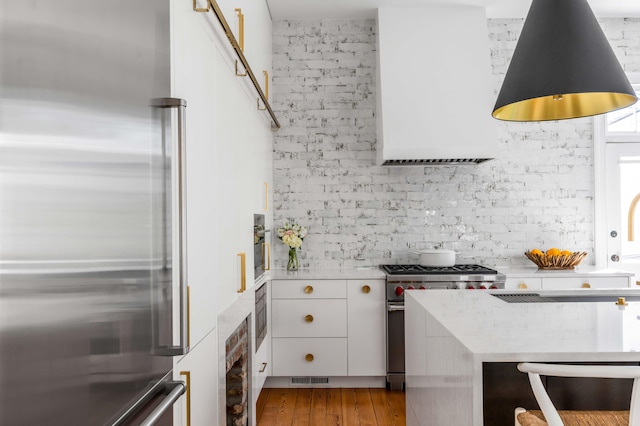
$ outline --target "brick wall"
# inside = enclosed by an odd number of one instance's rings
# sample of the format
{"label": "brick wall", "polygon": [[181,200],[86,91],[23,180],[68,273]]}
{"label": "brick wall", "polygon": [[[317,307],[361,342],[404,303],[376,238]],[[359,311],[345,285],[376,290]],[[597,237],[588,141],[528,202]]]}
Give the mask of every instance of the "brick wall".
{"label": "brick wall", "polygon": [[[274,227],[291,219],[310,228],[300,253],[301,267],[367,266],[416,260],[413,250],[438,244],[459,251],[461,260],[494,265],[530,264],[522,254],[528,248],[557,246],[563,248],[594,252],[592,118],[546,123],[497,123],[501,154],[497,159],[479,166],[408,167],[404,168],[379,167],[375,165],[376,128],[375,123],[375,20],[324,20],[319,21],[278,21],[273,24],[273,107],[283,126],[274,136]],[[522,19],[488,20],[494,89],[497,95],[522,26]],[[640,71],[640,19],[604,19],[601,23],[626,71]],[[284,244],[276,244],[274,259],[276,268],[286,266],[287,254]],[[460,123],[464,126],[464,116],[461,112]]]}

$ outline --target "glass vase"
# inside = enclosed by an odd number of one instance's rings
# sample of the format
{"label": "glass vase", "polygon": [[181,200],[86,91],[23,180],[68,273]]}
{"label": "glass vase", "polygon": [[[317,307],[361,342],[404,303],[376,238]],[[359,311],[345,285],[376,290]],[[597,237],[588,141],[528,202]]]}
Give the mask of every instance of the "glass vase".
{"label": "glass vase", "polygon": [[299,267],[299,262],[296,248],[290,247],[289,250],[289,256],[288,260],[287,269],[289,271],[297,271]]}

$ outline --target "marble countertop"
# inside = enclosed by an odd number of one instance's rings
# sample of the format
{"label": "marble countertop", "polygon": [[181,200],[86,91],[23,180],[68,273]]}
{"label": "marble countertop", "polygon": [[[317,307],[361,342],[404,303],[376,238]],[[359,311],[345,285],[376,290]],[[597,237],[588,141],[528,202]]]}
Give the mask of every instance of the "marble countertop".
{"label": "marble countertop", "polygon": [[[478,361],[498,362],[523,361],[596,361],[601,360],[640,361],[640,302],[630,302],[623,309],[612,302],[586,303],[508,303],[492,296],[491,293],[508,293],[508,291],[477,291],[455,292],[444,290],[435,290],[426,292],[408,291],[406,299],[407,318],[425,318],[414,314],[421,310],[427,317],[425,331],[427,339],[438,336],[454,338]],[[640,290],[607,290],[585,289],[586,290],[542,291],[534,292],[543,295],[588,295],[640,296]]]}
{"label": "marble countertop", "polygon": [[278,270],[272,270],[270,278],[274,280],[286,280],[309,279],[385,279],[386,275],[382,270],[377,267],[356,267],[352,268],[303,269],[293,272],[284,269]]}
{"label": "marble countertop", "polygon": [[635,274],[610,268],[599,268],[594,265],[580,265],[572,270],[544,270],[538,269],[536,265],[531,264],[531,266],[499,267],[495,268],[500,272],[505,274],[507,278],[514,277],[591,277],[600,275],[605,276],[631,276]]}

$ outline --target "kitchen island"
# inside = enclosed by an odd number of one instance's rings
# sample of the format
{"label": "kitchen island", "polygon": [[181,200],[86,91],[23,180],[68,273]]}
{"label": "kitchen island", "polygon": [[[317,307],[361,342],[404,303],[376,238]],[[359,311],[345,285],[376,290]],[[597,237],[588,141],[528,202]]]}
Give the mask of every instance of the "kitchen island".
{"label": "kitchen island", "polygon": [[[525,361],[550,362],[640,362],[640,301],[640,291],[631,289],[603,290],[591,290],[537,291],[539,295],[564,301],[533,302],[536,296],[531,296],[531,303],[510,303],[492,295],[510,293],[506,291],[470,291],[458,292],[442,290],[407,292],[405,305],[407,425],[460,426],[495,424],[484,420],[483,411],[487,365],[494,365],[515,370],[515,363]],[[615,302],[620,295],[629,299],[627,306],[618,306]],[[597,297],[579,302],[575,296]],[[609,301],[599,301],[603,296],[611,297]],[[519,296],[533,292],[517,292]],[[497,383],[493,387],[506,385]]]}

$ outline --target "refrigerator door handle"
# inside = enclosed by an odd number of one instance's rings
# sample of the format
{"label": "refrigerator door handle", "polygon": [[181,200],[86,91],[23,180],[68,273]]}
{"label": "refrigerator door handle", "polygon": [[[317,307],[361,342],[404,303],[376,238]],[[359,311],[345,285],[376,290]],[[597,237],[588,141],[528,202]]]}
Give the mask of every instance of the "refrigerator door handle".
{"label": "refrigerator door handle", "polygon": [[[158,384],[154,387],[111,424],[111,426],[123,426],[132,422],[132,421],[141,426],[143,425],[150,426],[155,424],[168,410],[186,390],[185,382],[179,381],[167,381]],[[143,419],[141,419],[144,409],[150,405],[161,394],[167,395],[158,404],[154,410]]]}
{"label": "refrigerator door handle", "polygon": [[166,411],[172,407],[175,402],[185,391],[185,386],[183,382],[171,382],[166,385],[169,386],[173,386],[173,389],[169,393],[163,400],[156,408],[139,426],[152,426],[163,416]]}
{"label": "refrigerator door handle", "polygon": [[[176,201],[176,212],[178,217],[176,221],[177,237],[177,259],[173,259],[173,266],[177,266],[179,286],[179,346],[162,346],[153,348],[155,354],[167,356],[176,356],[188,354],[189,348],[189,321],[187,261],[187,223],[187,175],[186,152],[186,100],[178,98],[158,98],[153,100],[152,106],[156,108],[175,108],[177,112],[177,142],[173,150],[172,158],[176,158],[174,165],[176,169],[173,194],[177,194]],[[166,257],[163,262],[167,261]]]}

